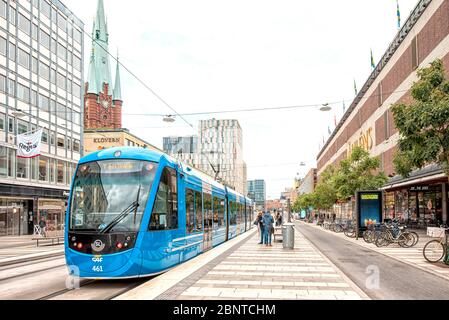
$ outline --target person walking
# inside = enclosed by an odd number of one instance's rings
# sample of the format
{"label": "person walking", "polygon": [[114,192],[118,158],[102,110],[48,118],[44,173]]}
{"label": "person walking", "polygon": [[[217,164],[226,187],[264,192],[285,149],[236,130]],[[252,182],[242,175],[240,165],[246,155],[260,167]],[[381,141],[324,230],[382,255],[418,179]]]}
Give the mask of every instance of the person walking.
{"label": "person walking", "polygon": [[272,246],[271,242],[272,238],[274,220],[272,215],[268,212],[265,212],[264,216],[263,214],[263,226],[264,234],[263,232],[264,238],[264,244],[267,246]]}
{"label": "person walking", "polygon": [[44,237],[46,234],[46,222],[42,216],[39,223],[39,226],[41,230],[41,233]]}
{"label": "person walking", "polygon": [[260,236],[260,240],[259,244],[263,244],[263,236],[264,232],[263,219],[262,211],[260,211],[257,216],[256,219],[255,223],[257,223],[258,227],[259,234]]}

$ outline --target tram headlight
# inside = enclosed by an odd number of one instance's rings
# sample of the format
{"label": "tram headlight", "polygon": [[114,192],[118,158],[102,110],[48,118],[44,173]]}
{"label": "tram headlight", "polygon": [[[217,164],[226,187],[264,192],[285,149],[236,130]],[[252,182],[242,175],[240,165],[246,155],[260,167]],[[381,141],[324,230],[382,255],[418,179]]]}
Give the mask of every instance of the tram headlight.
{"label": "tram headlight", "polygon": [[78,249],[82,249],[83,248],[83,244],[82,243],[78,243],[77,246]]}

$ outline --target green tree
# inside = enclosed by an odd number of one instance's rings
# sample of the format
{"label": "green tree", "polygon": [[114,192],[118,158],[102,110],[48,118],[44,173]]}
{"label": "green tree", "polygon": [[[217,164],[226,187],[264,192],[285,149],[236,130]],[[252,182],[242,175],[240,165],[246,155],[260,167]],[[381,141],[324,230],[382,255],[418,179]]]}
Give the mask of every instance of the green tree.
{"label": "green tree", "polygon": [[342,201],[347,201],[350,197],[354,196],[356,191],[363,190],[374,190],[379,188],[385,184],[388,180],[388,179],[384,172],[379,171],[380,163],[380,159],[377,157],[370,157],[369,152],[360,147],[355,147],[349,157],[341,161],[338,171],[334,175],[333,179],[337,193],[337,198]]}
{"label": "green tree", "polygon": [[392,106],[392,110],[395,124],[399,131],[400,135],[397,152],[394,159],[394,166],[397,173],[404,177],[408,177],[413,170],[422,168],[429,163],[436,163],[440,165],[447,176],[449,176],[449,82],[446,78],[442,61],[438,59],[431,63],[430,67],[419,70],[418,75],[419,79],[411,88],[412,103],[408,104],[396,104]]}
{"label": "green tree", "polygon": [[332,165],[329,165],[322,173],[312,196],[313,206],[318,209],[322,209],[326,210],[333,207],[337,200],[337,193],[335,181],[336,168]]}

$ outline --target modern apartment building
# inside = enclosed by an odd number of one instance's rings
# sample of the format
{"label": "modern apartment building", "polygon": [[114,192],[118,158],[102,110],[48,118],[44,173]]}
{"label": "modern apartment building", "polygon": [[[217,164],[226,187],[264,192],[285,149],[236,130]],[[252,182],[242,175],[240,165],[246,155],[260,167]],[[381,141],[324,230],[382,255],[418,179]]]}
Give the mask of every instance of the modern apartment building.
{"label": "modern apartment building", "polygon": [[258,210],[264,210],[266,206],[266,184],[265,180],[251,180],[247,182],[247,196],[255,202],[256,208]]}
{"label": "modern apartment building", "polygon": [[[64,4],[57,0],[0,0],[0,235],[13,235],[32,234],[34,225],[42,219],[46,221],[48,230],[63,228],[68,193],[74,171],[82,152],[81,145],[83,128],[81,122],[83,110],[82,97],[84,38],[83,34],[84,24]],[[33,159],[23,159],[16,156],[16,136],[39,128],[43,128],[41,156]]]}

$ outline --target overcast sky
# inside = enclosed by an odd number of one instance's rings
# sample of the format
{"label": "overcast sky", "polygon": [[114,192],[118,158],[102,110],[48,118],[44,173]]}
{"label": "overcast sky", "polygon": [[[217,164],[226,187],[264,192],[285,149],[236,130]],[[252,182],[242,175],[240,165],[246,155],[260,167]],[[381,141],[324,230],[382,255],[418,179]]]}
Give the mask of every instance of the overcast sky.
{"label": "overcast sky", "polygon": [[[277,107],[316,104],[347,100],[348,107],[354,97],[353,78],[360,89],[371,72],[370,48],[377,63],[397,33],[396,0],[316,0],[312,1],[294,0],[229,0],[225,1],[203,0],[130,0],[126,1],[104,0],[109,28],[111,53],[120,52],[121,62],[162,97],[180,113],[241,109],[256,107]],[[216,115],[217,119],[238,118],[243,130],[244,157],[248,166],[248,179],[266,179],[268,199],[278,198],[285,187],[292,187],[296,173],[303,175],[316,164],[316,158],[323,136],[327,139],[328,126],[334,129],[334,115],[339,120],[342,115],[342,103],[338,103],[331,112],[323,113],[314,108]],[[135,113],[174,114],[122,68],[122,94],[124,101],[124,126],[140,137],[161,148],[163,136],[196,134],[181,118],[169,126],[159,117],[146,117],[129,115]],[[62,0],[85,24],[85,30],[91,33],[93,20],[96,10],[97,0]],[[418,0],[399,0],[403,23]],[[186,118],[196,128],[198,120],[212,118],[212,116]],[[91,41],[85,36],[85,57],[89,56]],[[307,168],[299,168],[299,162],[306,162]],[[112,68],[115,73],[115,64],[112,60]]]}

